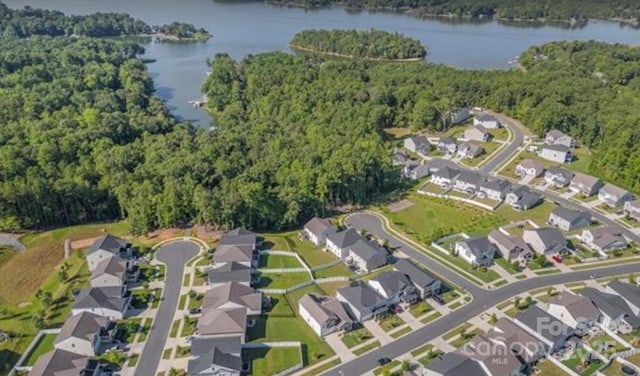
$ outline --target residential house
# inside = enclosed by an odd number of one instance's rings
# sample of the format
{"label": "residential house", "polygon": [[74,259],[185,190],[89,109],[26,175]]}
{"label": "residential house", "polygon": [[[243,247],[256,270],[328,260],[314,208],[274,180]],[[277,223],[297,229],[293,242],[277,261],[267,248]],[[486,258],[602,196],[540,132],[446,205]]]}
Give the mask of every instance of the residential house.
{"label": "residential house", "polygon": [[575,192],[581,193],[585,197],[591,196],[600,190],[603,185],[602,181],[595,177],[588,175],[580,173],[576,173],[570,183],[569,189]]}
{"label": "residential house", "polygon": [[542,197],[537,193],[531,190],[525,186],[512,186],[511,190],[506,194],[505,199],[505,203],[510,206],[516,210],[528,210],[538,205],[542,201]]}
{"label": "residential house", "polygon": [[472,140],[481,142],[485,142],[489,140],[490,136],[489,132],[487,130],[484,126],[478,124],[473,126],[466,129],[464,133],[464,138],[468,140]]}
{"label": "residential house", "polygon": [[472,171],[462,170],[456,180],[453,188],[458,191],[464,192],[472,194],[478,190],[478,184],[481,182],[482,178],[478,173]]}
{"label": "residential house", "polygon": [[600,312],[588,298],[584,296],[580,296],[566,291],[561,291],[549,301],[549,306],[547,311],[552,315],[558,318],[569,326],[578,330],[583,331],[598,324],[600,316]]}
{"label": "residential house", "polygon": [[580,293],[591,300],[601,314],[600,321],[602,325],[612,330],[618,330],[625,327],[628,331],[640,329],[640,319],[633,311],[624,298],[617,294],[613,294],[589,287],[585,287]]}
{"label": "residential house", "polygon": [[500,343],[511,351],[519,360],[523,365],[522,370],[526,373],[530,371],[532,366],[546,354],[546,348],[543,341],[542,341],[514,323],[512,320],[503,317],[499,319],[490,330],[485,334],[489,341]]}
{"label": "residential house", "polygon": [[381,296],[393,304],[401,303],[415,303],[419,298],[415,287],[411,282],[407,275],[403,273],[395,271],[389,271],[379,275],[368,282],[371,287]]}
{"label": "residential house", "polygon": [[442,287],[442,281],[432,274],[406,259],[398,259],[394,265],[393,263],[393,269],[398,272],[405,274],[409,279],[416,289],[419,298],[424,299],[439,294]]}
{"label": "residential house", "polygon": [[636,200],[628,201],[624,203],[624,213],[629,217],[638,221],[640,221],[640,200]]}
{"label": "residential house", "polygon": [[336,297],[345,304],[350,315],[356,322],[361,322],[387,311],[389,307],[390,303],[380,295],[369,285],[363,282],[358,282],[337,290]]}
{"label": "residential house", "polygon": [[90,376],[98,376],[103,375],[97,360],[93,358],[68,351],[59,349],[55,349],[39,357],[29,373],[30,376],[65,376],[69,375]]}
{"label": "residential house", "polygon": [[421,164],[413,163],[405,166],[403,173],[404,176],[413,180],[417,180],[422,178],[430,174],[431,172],[429,168],[426,164]]}
{"label": "residential house", "polygon": [[263,299],[263,293],[236,282],[229,282],[207,290],[202,300],[202,311],[219,310],[230,310],[240,308],[245,308],[247,316],[259,315],[262,313]]}
{"label": "residential house", "polygon": [[64,350],[85,356],[97,356],[113,346],[115,343],[110,333],[114,326],[108,318],[88,312],[82,312],[76,315],[72,315],[67,318],[55,340],[54,345],[56,349]]}
{"label": "residential house", "polygon": [[571,182],[574,177],[574,173],[566,169],[559,167],[551,167],[546,170],[544,177],[546,183],[557,188],[562,188],[568,186]]}
{"label": "residential house", "polygon": [[502,201],[510,190],[511,189],[511,185],[508,181],[499,179],[483,179],[479,184],[478,188],[480,193],[484,195],[486,198],[491,199],[497,201]]}
{"label": "residential house", "polygon": [[494,256],[497,251],[497,247],[489,241],[487,236],[480,237],[471,238],[456,242],[454,246],[454,250],[458,256],[474,266],[490,266],[493,262]]}
{"label": "residential house", "polygon": [[557,145],[554,144],[550,145],[546,145],[541,147],[539,154],[541,158],[558,163],[570,163],[573,158],[572,154],[571,149],[563,145]]}
{"label": "residential house", "polygon": [[548,131],[545,137],[545,143],[551,145],[561,145],[570,148],[574,148],[576,145],[576,140],[572,137],[556,129]]}
{"label": "residential house", "polygon": [[336,298],[327,296],[321,296],[310,293],[304,295],[298,300],[299,312],[300,316],[314,331],[318,336],[323,337],[337,331],[348,331],[351,327],[352,321],[342,302]]}
{"label": "residential house", "polygon": [[110,286],[108,287],[93,287],[82,289],[76,297],[72,306],[72,314],[77,315],[83,312],[89,312],[115,320],[120,320],[124,318],[126,310],[129,306],[130,296],[125,286]]}
{"label": "residential house", "polygon": [[110,257],[98,263],[95,269],[91,271],[90,280],[90,286],[93,287],[121,286],[125,284],[127,280],[128,261],[117,257]]}
{"label": "residential house", "polygon": [[499,120],[494,116],[486,113],[481,113],[476,115],[475,115],[473,123],[475,124],[473,125],[480,125],[488,129],[493,129],[500,128],[501,124]]}
{"label": "residential house", "polygon": [[486,372],[480,363],[469,357],[459,351],[447,353],[438,357],[424,366],[422,376],[467,376],[471,375],[476,376],[493,376]]}
{"label": "residential house", "polygon": [[416,153],[420,155],[426,155],[430,152],[431,148],[431,144],[428,140],[426,136],[421,135],[419,136],[409,137],[404,140],[404,148],[412,152]]}
{"label": "residential house", "polygon": [[108,234],[100,237],[95,241],[88,251],[86,256],[89,269],[90,272],[97,268],[99,263],[111,257],[117,257],[125,259],[130,257],[132,254],[132,248],[130,243],[123,239]]}
{"label": "residential house", "polygon": [[324,245],[326,241],[327,236],[334,234],[337,232],[336,228],[332,226],[330,222],[326,219],[322,219],[314,216],[311,220],[306,223],[304,227],[304,231],[306,236],[314,245],[319,246]]}
{"label": "residential house", "polygon": [[227,232],[222,235],[219,241],[218,245],[221,246],[227,245],[228,246],[234,245],[235,246],[251,246],[253,251],[256,249],[257,241],[257,235],[253,232],[240,227],[233,230]]}
{"label": "residential house", "polygon": [[608,206],[612,207],[616,207],[623,206],[626,202],[631,201],[635,198],[632,193],[624,189],[611,184],[607,183],[599,190],[598,195],[598,199],[604,201]]}
{"label": "residential house", "polygon": [[508,235],[499,230],[492,230],[488,236],[489,241],[495,245],[496,245],[498,251],[504,259],[511,262],[516,261],[523,264],[533,259],[534,254],[530,247],[526,243],[521,236],[514,236]]}
{"label": "residential house", "polygon": [[241,245],[218,245],[212,257],[214,263],[221,263],[236,262],[251,267],[256,266],[257,260],[253,244],[243,244]]}
{"label": "residential house", "polygon": [[640,315],[640,289],[637,285],[626,283],[619,281],[612,281],[607,284],[606,288],[606,292],[613,294],[616,294],[622,297],[635,315],[638,316]]}
{"label": "residential house", "polygon": [[348,255],[348,248],[362,238],[355,229],[351,228],[334,234],[329,235],[326,240],[326,249],[341,259],[346,259]]}
{"label": "residential house", "polygon": [[432,174],[430,181],[434,184],[438,185],[444,188],[452,187],[460,173],[459,169],[454,169],[447,167],[443,167],[436,172]]}
{"label": "residential house", "polygon": [[531,176],[536,177],[541,176],[544,171],[544,166],[541,162],[531,159],[524,159],[516,166],[515,175],[522,177],[527,176]]}
{"label": "residential house", "polygon": [[252,269],[245,264],[233,261],[231,262],[216,263],[207,271],[209,285],[213,287],[229,282],[233,282],[242,284],[248,287],[250,287],[252,283]]}
{"label": "residential house", "polygon": [[406,151],[403,150],[398,148],[394,148],[393,150],[392,159],[392,164],[397,166],[401,166],[406,165],[406,164],[411,162],[411,160],[409,156]]}
{"label": "residential house", "polygon": [[477,144],[473,141],[467,141],[459,146],[457,155],[462,158],[471,159],[475,158],[481,155],[484,151],[483,147]]}
{"label": "residential house", "polygon": [[548,224],[559,228],[564,231],[571,231],[592,225],[592,218],[590,213],[586,211],[576,210],[571,209],[559,206],[556,206],[551,212],[548,218]]}
{"label": "residential house", "polygon": [[606,253],[618,250],[622,250],[628,248],[628,243],[625,237],[613,229],[609,227],[600,227],[593,229],[586,229],[582,231],[581,237],[581,241],[594,250],[601,253]]}
{"label": "residential house", "polygon": [[486,374],[493,376],[523,376],[523,364],[510,347],[511,344],[506,343],[499,336],[491,337],[481,334],[472,338],[464,347],[461,352],[474,360],[480,364]]}
{"label": "residential house", "polygon": [[438,143],[437,148],[438,146],[438,150],[446,154],[453,154],[456,152],[457,148],[457,140],[451,137],[440,137]]}
{"label": "residential house", "polygon": [[357,270],[364,272],[369,272],[385,265],[387,261],[388,252],[376,242],[361,238],[353,244],[348,247],[348,251],[347,262],[351,265],[355,266]]}
{"label": "residential house", "polygon": [[557,228],[539,228],[537,229],[525,230],[523,234],[523,239],[536,253],[544,255],[555,254],[566,254],[568,250],[568,241]]}
{"label": "residential house", "polygon": [[241,348],[242,340],[240,336],[230,337],[206,338],[198,337],[194,338],[191,343],[191,351],[192,357],[188,363],[187,371],[189,375],[220,376],[240,376],[242,369],[242,350]]}
{"label": "residential house", "polygon": [[441,158],[432,158],[423,162],[424,165],[429,169],[429,173],[433,174],[446,167],[452,169],[457,170],[458,167],[456,163],[450,160]]}
{"label": "residential house", "polygon": [[462,123],[467,120],[470,116],[470,110],[468,107],[464,107],[459,109],[451,111],[450,114],[450,123],[454,125],[456,125]]}
{"label": "residential house", "polygon": [[569,338],[574,335],[575,329],[536,305],[531,305],[525,310],[517,314],[513,321],[531,335],[537,338],[544,343],[550,355],[561,349]]}
{"label": "residential house", "polygon": [[243,307],[239,308],[225,309],[211,309],[203,310],[202,316],[198,319],[197,326],[197,334],[202,337],[216,338],[223,337],[240,337],[243,344],[247,325],[247,309]]}

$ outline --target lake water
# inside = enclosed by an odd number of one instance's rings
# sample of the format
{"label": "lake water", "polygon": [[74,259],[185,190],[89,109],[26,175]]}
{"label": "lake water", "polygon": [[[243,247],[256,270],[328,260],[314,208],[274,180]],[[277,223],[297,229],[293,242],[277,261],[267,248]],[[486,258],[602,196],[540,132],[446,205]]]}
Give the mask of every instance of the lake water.
{"label": "lake water", "polygon": [[307,10],[296,8],[283,9],[262,3],[225,4],[206,0],[2,0],[10,7],[29,6],[60,10],[67,13],[83,14],[97,12],[124,12],[153,25],[178,21],[191,23],[209,30],[214,36],[206,43],[184,44],[154,43],[146,45],[147,57],[158,60],[148,66],[156,83],[158,95],[167,101],[168,106],[178,118],[207,126],[211,120],[204,110],[192,108],[187,102],[200,97],[200,87],[206,76],[206,58],[225,51],[238,60],[248,54],[276,50],[289,51],[288,42],[297,31],[312,28],[348,28],[365,29],[372,28],[399,32],[422,41],[428,48],[428,61],[472,69],[507,69],[509,61],[530,46],[556,40],[595,40],[636,45],[640,44],[640,31],[610,22],[596,21],[576,30],[549,26],[506,26],[494,21],[481,23],[457,23],[420,19],[400,14],[360,12],[350,13],[339,7],[317,10]]}

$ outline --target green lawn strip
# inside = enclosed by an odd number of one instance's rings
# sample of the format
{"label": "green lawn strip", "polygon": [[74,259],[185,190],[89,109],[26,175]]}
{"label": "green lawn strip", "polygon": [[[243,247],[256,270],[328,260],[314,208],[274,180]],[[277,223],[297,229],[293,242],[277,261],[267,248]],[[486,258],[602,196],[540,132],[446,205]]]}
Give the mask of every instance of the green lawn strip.
{"label": "green lawn strip", "polygon": [[411,305],[409,309],[409,313],[414,317],[417,318],[422,316],[426,313],[432,311],[433,309],[429,303],[423,300],[416,304]]}
{"label": "green lawn strip", "polygon": [[165,349],[163,352],[162,360],[163,359],[169,359],[171,358],[171,354],[173,349]]}
{"label": "green lawn strip", "polygon": [[447,333],[445,333],[442,337],[443,340],[447,341],[456,336],[457,335],[459,335],[462,330],[468,330],[471,326],[472,328],[472,324],[468,323],[465,323]]}
{"label": "green lawn strip", "polygon": [[459,337],[455,340],[451,342],[451,345],[456,348],[460,348],[470,341],[473,338],[478,335],[482,335],[485,332],[478,328],[476,328],[470,332],[466,333],[465,337],[461,336]]}
{"label": "green lawn strip", "polygon": [[343,262],[335,265],[325,268],[313,271],[314,277],[315,279],[323,278],[340,276],[351,277],[355,276],[357,274],[354,272],[349,270],[347,266]]}
{"label": "green lawn strip", "polygon": [[372,334],[363,326],[362,327],[352,330],[342,335],[341,340],[348,348],[352,348],[370,339],[374,338]]}
{"label": "green lawn strip", "polygon": [[398,338],[410,332],[411,332],[411,330],[410,326],[407,325],[401,329],[397,330],[396,331],[391,333],[390,336],[393,338]]}
{"label": "green lawn strip", "polygon": [[146,339],[151,328],[152,323],[153,319],[151,318],[145,318],[141,326],[139,331],[138,342],[144,342]]}
{"label": "green lawn strip", "polygon": [[212,261],[210,256],[206,255],[204,255],[196,262],[195,266],[198,267],[204,267],[210,265],[211,265]]}
{"label": "green lawn strip", "polygon": [[425,344],[411,351],[411,355],[414,357],[415,357],[424,353],[434,348],[432,344]]}
{"label": "green lawn strip", "polygon": [[475,158],[471,159],[463,159],[462,162],[465,165],[471,167],[477,166],[486,160],[490,159],[495,151],[499,149],[503,144],[491,141],[483,143],[477,143],[482,146],[484,150],[483,154],[482,154]]}
{"label": "green lawn strip", "polygon": [[270,306],[264,310],[265,314],[269,316],[292,317],[294,316],[294,312],[287,299],[285,295],[275,294],[271,295],[267,295],[271,302]]}
{"label": "green lawn strip", "polygon": [[624,339],[627,342],[633,345],[634,343],[632,342],[635,342],[635,347],[640,347],[640,330],[636,330],[636,331],[624,334],[620,334],[620,337]]}
{"label": "green lawn strip", "polygon": [[385,332],[388,332],[392,330],[405,324],[405,322],[396,314],[389,313],[385,313],[375,319]]}
{"label": "green lawn strip", "polygon": [[390,371],[394,368],[400,366],[401,362],[401,361],[396,359],[381,367],[376,368],[373,372],[376,376],[381,374],[386,371]]}
{"label": "green lawn strip", "polygon": [[374,342],[358,348],[352,351],[354,355],[360,356],[361,355],[374,349],[381,346],[379,341],[374,341]]}
{"label": "green lawn strip", "polygon": [[322,250],[320,247],[313,246],[312,242],[300,240],[296,231],[284,233],[278,234],[265,235],[265,239],[267,246],[270,249],[294,251],[299,254],[306,264],[312,267],[329,263],[337,259],[333,254]]}
{"label": "green lawn strip", "polygon": [[426,324],[439,318],[442,315],[438,312],[434,313],[436,314],[431,314],[424,318],[420,320],[421,323]]}
{"label": "green lawn strip", "polygon": [[458,301],[454,303],[449,306],[449,307],[451,310],[455,310],[463,305],[463,303],[459,301]]}
{"label": "green lawn strip", "polygon": [[36,345],[29,354],[25,362],[25,366],[33,366],[39,357],[48,352],[54,349],[54,344],[57,334],[53,333],[54,334],[44,334],[39,340]]}
{"label": "green lawn strip", "polygon": [[188,309],[200,308],[202,304],[202,300],[205,296],[202,294],[197,294],[197,292],[194,296],[192,292],[189,297],[189,302],[187,306]]}
{"label": "green lawn strip", "polygon": [[587,339],[586,342],[589,346],[598,352],[602,354],[607,354],[607,352],[621,352],[628,349],[628,348],[614,339],[606,333],[602,333],[598,335]]}
{"label": "green lawn strip", "polygon": [[192,274],[188,273],[184,275],[183,280],[182,286],[185,287],[186,287],[190,286],[191,280],[191,275]]}
{"label": "green lawn strip", "polygon": [[180,337],[187,337],[192,335],[195,333],[198,319],[194,317],[185,317],[185,318]]}
{"label": "green lawn strip", "polygon": [[119,339],[125,342],[129,343],[133,343],[135,338],[136,334],[140,332],[142,325],[142,318],[134,317],[119,321],[116,325],[117,329],[117,335]]}
{"label": "green lawn strip", "polygon": [[577,367],[582,360],[575,356],[569,357],[569,359],[562,361],[563,364],[577,373],[582,376],[589,376],[594,374],[603,364],[600,360],[594,359],[584,370],[580,371],[577,370]]}
{"label": "green lawn strip", "polygon": [[295,286],[307,281],[311,280],[309,273],[305,272],[297,272],[293,273],[260,273],[260,282],[258,286],[259,288],[280,289],[284,289]]}
{"label": "green lawn strip", "polygon": [[501,257],[499,257],[493,260],[499,266],[510,274],[515,275],[515,274],[519,274],[521,272],[519,268],[517,269],[514,268],[514,265],[507,260]]}
{"label": "green lawn strip", "polygon": [[139,359],[139,354],[131,354],[128,359],[127,367],[134,367],[136,366]]}
{"label": "green lawn strip", "polygon": [[436,350],[432,351],[428,354],[418,359],[418,362],[424,366],[428,365],[430,363],[438,357],[438,356],[444,354],[439,350]]}
{"label": "green lawn strip", "polygon": [[534,374],[538,374],[542,376],[548,375],[557,376],[567,376],[568,374],[549,360],[545,359],[541,359],[535,366],[540,372]]}
{"label": "green lawn strip", "polygon": [[259,260],[259,268],[299,268],[303,266],[295,256],[291,256],[272,254],[261,254]]}
{"label": "green lawn strip", "polygon": [[455,290],[450,290],[440,295],[445,304],[447,304],[455,300],[461,296],[460,293]]}
{"label": "green lawn strip", "polygon": [[181,358],[190,357],[191,355],[191,350],[190,346],[178,346],[176,349],[176,353],[175,358]]}
{"label": "green lawn strip", "polygon": [[294,366],[300,362],[300,350],[296,347],[276,347],[272,348],[251,348],[243,350],[243,361],[251,363],[250,369],[247,375],[260,376],[270,376],[290,368]]}
{"label": "green lawn strip", "polygon": [[358,278],[358,280],[367,281],[369,281],[379,276],[380,274],[393,270],[393,266],[391,265],[386,265],[373,271],[369,273],[365,274]]}
{"label": "green lawn strip", "polygon": [[180,328],[181,319],[177,319],[172,324],[169,336],[171,338],[176,338],[178,334],[178,332]]}
{"label": "green lawn strip", "polygon": [[185,309],[186,301],[188,295],[186,294],[184,294],[180,296],[178,306],[178,310],[183,310]]}
{"label": "green lawn strip", "polygon": [[298,314],[299,306],[298,302],[304,294],[312,293],[322,295],[322,291],[317,285],[313,284],[297,290],[296,290],[285,295],[285,297],[289,306],[293,311],[296,316]]}
{"label": "green lawn strip", "polygon": [[545,275],[551,274],[560,273],[560,270],[556,268],[548,268],[550,269],[546,269],[536,270],[534,272],[535,274],[540,276]]}
{"label": "green lawn strip", "polygon": [[152,295],[151,308],[154,309],[158,308],[160,303],[162,299],[162,290],[161,288],[157,288],[152,290]]}
{"label": "green lawn strip", "polygon": [[337,290],[348,285],[350,283],[347,281],[340,281],[338,282],[318,283],[317,286],[325,295],[332,296],[336,296],[336,294]]}
{"label": "green lawn strip", "polygon": [[341,364],[341,359],[337,358],[333,360],[314,368],[308,372],[303,374],[302,376],[315,376],[320,374],[340,364]]}
{"label": "green lawn strip", "polygon": [[628,257],[624,258],[619,258],[611,260],[591,263],[575,265],[570,268],[577,271],[581,270],[585,270],[604,267],[609,266],[613,266],[628,263],[640,263],[640,260],[636,258],[634,259],[629,259]]}
{"label": "green lawn strip", "polygon": [[527,277],[527,275],[525,274],[519,274],[515,276],[516,279],[521,280],[526,279]]}
{"label": "green lawn strip", "polygon": [[492,285],[497,288],[498,287],[504,286],[504,285],[508,284],[508,281],[504,279],[501,279],[499,280]]}

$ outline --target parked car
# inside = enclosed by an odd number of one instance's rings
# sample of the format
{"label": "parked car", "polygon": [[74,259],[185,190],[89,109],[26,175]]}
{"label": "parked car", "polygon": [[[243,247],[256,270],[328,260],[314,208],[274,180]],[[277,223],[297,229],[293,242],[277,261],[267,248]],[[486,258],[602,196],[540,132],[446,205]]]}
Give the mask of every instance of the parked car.
{"label": "parked car", "polygon": [[440,305],[444,305],[446,304],[442,298],[438,295],[434,295],[433,297],[434,301]]}
{"label": "parked car", "polygon": [[380,366],[387,364],[391,362],[391,359],[387,357],[383,357],[383,358],[378,359],[378,361],[377,361]]}
{"label": "parked car", "polygon": [[555,255],[553,256],[552,257],[553,261],[558,264],[562,263],[562,259],[559,255]]}
{"label": "parked car", "polygon": [[191,308],[189,311],[190,314],[198,314],[202,312],[202,308]]}

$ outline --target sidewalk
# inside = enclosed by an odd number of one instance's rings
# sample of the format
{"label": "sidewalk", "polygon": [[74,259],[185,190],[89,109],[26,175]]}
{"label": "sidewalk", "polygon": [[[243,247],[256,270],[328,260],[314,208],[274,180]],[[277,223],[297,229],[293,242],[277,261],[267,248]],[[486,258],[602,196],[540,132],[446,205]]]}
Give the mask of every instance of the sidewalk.
{"label": "sidewalk", "polygon": [[348,362],[356,357],[346,345],[341,341],[340,334],[336,332],[324,337],[327,343],[340,358],[342,363]]}
{"label": "sidewalk", "polygon": [[380,341],[381,345],[385,345],[395,340],[389,335],[385,332],[376,321],[372,319],[370,320],[366,320],[363,324],[366,329],[378,340]]}
{"label": "sidewalk", "polygon": [[422,327],[424,325],[414,317],[411,313],[406,310],[403,310],[399,315],[403,321],[405,321],[409,326],[412,330],[415,330]]}
{"label": "sidewalk", "polygon": [[517,279],[511,274],[505,270],[500,266],[496,264],[493,264],[489,269],[494,271],[501,277],[509,283],[511,283],[517,281]]}
{"label": "sidewalk", "polygon": [[427,301],[434,309],[435,310],[443,316],[444,316],[450,313],[451,311],[447,306],[443,306],[434,301],[432,298],[428,298]]}

